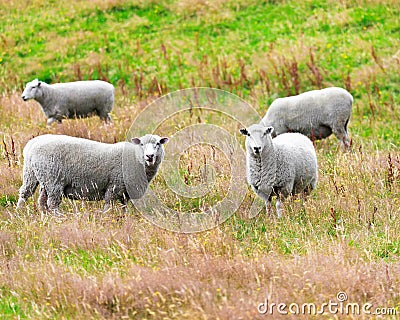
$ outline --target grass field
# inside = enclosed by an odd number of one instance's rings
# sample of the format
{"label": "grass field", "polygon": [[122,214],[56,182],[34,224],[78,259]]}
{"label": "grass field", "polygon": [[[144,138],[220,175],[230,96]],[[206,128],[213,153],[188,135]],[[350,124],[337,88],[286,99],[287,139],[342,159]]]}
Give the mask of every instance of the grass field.
{"label": "grass field", "polygon": [[[341,312],[310,316],[292,309],[285,317],[300,319],[379,319],[386,308],[387,318],[397,318],[400,311],[400,6],[397,0],[311,0],[299,1],[215,0],[180,0],[10,1],[0,0],[0,243],[0,319],[250,319],[281,318],[276,306],[272,315],[261,315],[257,309],[260,303],[314,304],[318,307],[330,301],[338,302],[337,294],[344,291],[348,298],[343,303],[370,304],[373,315]],[[32,137],[47,133],[67,134],[110,143],[124,140],[134,120],[150,102],[166,93],[195,86],[220,88],[247,100],[262,117],[273,99],[327,86],[345,87],[354,97],[353,113],[349,127],[352,149],[344,153],[334,136],[316,143],[319,166],[319,185],[308,199],[294,198],[286,202],[282,219],[268,218],[264,210],[254,219],[247,218],[249,206],[254,196],[249,188],[241,208],[224,223],[210,230],[194,234],[174,233],[152,225],[133,206],[127,215],[118,206],[106,213],[101,212],[103,203],[64,200],[61,206],[67,217],[61,221],[38,211],[35,198],[28,202],[26,209],[16,212],[15,207],[22,176],[22,149]],[[35,78],[51,83],[87,79],[103,79],[116,85],[116,97],[112,126],[103,126],[97,117],[65,121],[48,129],[44,115],[36,101],[23,102],[20,96],[25,83]],[[183,152],[178,169],[184,182],[191,186],[201,182],[203,163],[215,168],[216,183],[213,192],[200,199],[182,198],[169,190],[161,175],[154,180],[151,187],[163,190],[160,199],[169,207],[182,212],[199,212],[221,200],[231,182],[229,174],[230,159],[211,146],[198,145]],[[244,147],[244,139],[238,132],[239,124],[224,115],[202,110],[169,119],[160,129],[160,133],[171,136],[191,124],[207,123],[225,128]]]}

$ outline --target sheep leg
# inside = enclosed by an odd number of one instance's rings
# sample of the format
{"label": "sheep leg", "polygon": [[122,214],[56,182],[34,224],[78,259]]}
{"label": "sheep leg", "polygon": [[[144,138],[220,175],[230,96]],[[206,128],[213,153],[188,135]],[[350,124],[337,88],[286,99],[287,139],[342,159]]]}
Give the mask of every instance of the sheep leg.
{"label": "sheep leg", "polygon": [[101,120],[105,122],[106,124],[111,123],[112,123],[112,119],[108,112],[104,111],[97,111],[98,114]]}
{"label": "sheep leg", "polygon": [[62,195],[61,197],[62,191],[60,190],[54,190],[50,193],[51,192],[46,192],[47,194],[47,206],[52,212],[55,216],[60,216],[59,207],[61,203]]}
{"label": "sheep leg", "polygon": [[47,122],[47,126],[51,126],[51,125],[55,120],[56,122],[56,119],[52,117],[48,118]]}
{"label": "sheep leg", "polygon": [[115,197],[113,192],[113,188],[111,187],[109,187],[106,191],[104,196],[105,204],[103,208],[103,212],[105,213],[107,211],[111,208],[111,205]]}
{"label": "sheep leg", "polygon": [[122,210],[124,214],[127,213],[128,201],[128,200],[124,195],[119,198],[119,199],[122,204]]}
{"label": "sheep leg", "polygon": [[251,186],[254,192],[265,202],[266,206],[266,211],[268,216],[271,216],[272,211],[271,196],[271,192],[265,192],[260,189],[261,188],[257,188],[253,185]]}
{"label": "sheep leg", "polygon": [[129,200],[129,196],[125,191],[125,194],[124,192],[120,198],[120,202],[124,205],[123,206],[127,207],[130,199]]}
{"label": "sheep leg", "polygon": [[109,124],[113,124],[111,123],[113,122],[111,117],[108,113],[105,119],[105,122]]}
{"label": "sheep leg", "polygon": [[268,216],[271,217],[272,215],[272,204],[271,200],[269,200],[265,202],[266,204],[266,211]]}
{"label": "sheep leg", "polygon": [[49,118],[48,118],[47,122],[47,126],[51,126],[52,123],[56,121],[59,123],[62,123],[62,120],[55,117],[51,117]]}
{"label": "sheep leg", "polygon": [[117,200],[119,200],[122,204],[122,210],[125,214],[127,210],[127,204],[128,200],[124,195],[120,196],[116,195],[113,191],[114,191],[113,188],[108,188],[105,194],[104,200],[105,198],[105,204],[103,209],[103,213],[104,212],[108,211],[111,207],[112,203]]}
{"label": "sheep leg", "polygon": [[47,202],[48,198],[47,193],[44,187],[42,186],[41,186],[39,195],[38,199],[38,203],[39,207],[42,211],[47,211],[48,209]]}
{"label": "sheep leg", "polygon": [[345,148],[349,148],[350,146],[350,142],[349,135],[348,135],[346,127],[347,127],[347,122],[349,121],[346,121],[346,124],[342,127],[337,127],[333,128],[333,132],[337,138],[341,141],[341,143],[344,147]]}
{"label": "sheep leg", "polygon": [[280,218],[282,217],[282,213],[283,209],[282,206],[282,202],[280,198],[281,197],[277,197],[276,204],[277,217]]}
{"label": "sheep leg", "polygon": [[282,204],[286,198],[290,196],[293,193],[294,189],[294,180],[290,181],[289,181],[285,187],[279,190],[276,202],[276,205],[277,217],[280,218],[282,217],[283,208]]}
{"label": "sheep leg", "polygon": [[287,190],[281,190],[281,191],[278,195],[276,201],[276,205],[277,217],[280,218],[282,217],[283,207],[283,205],[282,205],[284,201],[290,194],[291,193]]}
{"label": "sheep leg", "polygon": [[35,176],[33,171],[30,169],[24,168],[23,179],[23,184],[20,189],[19,192],[19,198],[16,209],[20,209],[24,205],[27,199],[33,195],[39,183]]}
{"label": "sheep leg", "polygon": [[315,189],[316,187],[317,182],[316,179],[313,178],[310,182],[305,188],[303,191],[303,193],[305,196],[311,193],[311,191]]}

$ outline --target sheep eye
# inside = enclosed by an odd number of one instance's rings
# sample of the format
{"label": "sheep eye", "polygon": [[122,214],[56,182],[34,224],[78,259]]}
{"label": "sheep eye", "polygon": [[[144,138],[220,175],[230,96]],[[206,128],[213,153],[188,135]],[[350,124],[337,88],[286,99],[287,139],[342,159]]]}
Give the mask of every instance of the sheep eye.
{"label": "sheep eye", "polygon": [[156,146],[160,146],[160,143],[158,142],[157,141]]}
{"label": "sheep eye", "polygon": [[140,143],[140,146],[144,146],[144,144],[142,143]]}

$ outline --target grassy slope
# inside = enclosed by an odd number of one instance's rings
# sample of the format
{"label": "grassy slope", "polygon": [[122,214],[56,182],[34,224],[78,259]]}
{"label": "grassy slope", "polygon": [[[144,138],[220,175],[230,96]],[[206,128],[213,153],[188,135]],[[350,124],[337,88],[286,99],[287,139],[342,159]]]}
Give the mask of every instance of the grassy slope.
{"label": "grassy slope", "polygon": [[[269,295],[274,302],[326,302],[342,290],[348,293],[350,302],[370,302],[377,306],[396,306],[399,302],[399,260],[400,246],[399,199],[400,159],[399,155],[400,127],[399,105],[400,59],[398,48],[400,7],[395,1],[306,1],[301,4],[293,1],[214,1],[207,4],[199,0],[163,1],[47,1],[0,2],[0,25],[2,32],[0,43],[1,132],[3,137],[0,166],[0,211],[3,217],[0,223],[0,315],[36,318],[53,317],[119,317],[126,315],[148,318],[231,318],[241,312],[244,318],[256,317],[256,305]],[[70,134],[109,142],[123,140],[130,125],[147,100],[157,95],[193,85],[219,87],[235,93],[251,102],[260,113],[264,114],[268,104],[277,97],[331,85],[346,87],[356,97],[350,128],[353,141],[353,152],[343,153],[334,138],[317,144],[320,172],[319,188],[308,200],[294,199],[286,204],[284,218],[279,221],[266,219],[264,212],[251,221],[245,218],[246,206],[219,228],[196,235],[178,235],[156,229],[137,214],[125,216],[117,209],[106,214],[98,214],[101,204],[63,202],[64,210],[75,213],[61,224],[39,213],[32,201],[25,212],[16,215],[13,205],[21,180],[21,149],[32,136],[49,132]],[[51,82],[96,78],[108,80],[118,87],[113,128],[99,128],[98,118],[68,121],[61,126],[46,128],[44,117],[35,102],[23,103],[19,97],[23,84],[35,77]],[[172,207],[189,210],[203,205],[165,193],[165,201]],[[198,170],[185,171],[189,164],[197,169],[201,163],[189,163],[189,156],[183,159],[182,174],[196,181]],[[196,119],[180,119],[170,127],[185,126],[208,117],[200,113]],[[192,150],[193,156],[202,159],[210,150]],[[222,174],[218,181],[222,191],[229,179]],[[227,120],[217,118],[213,123],[224,126]],[[216,194],[206,199],[213,202],[221,196]],[[164,185],[159,178],[154,184]],[[222,168],[228,161],[221,159]]]}

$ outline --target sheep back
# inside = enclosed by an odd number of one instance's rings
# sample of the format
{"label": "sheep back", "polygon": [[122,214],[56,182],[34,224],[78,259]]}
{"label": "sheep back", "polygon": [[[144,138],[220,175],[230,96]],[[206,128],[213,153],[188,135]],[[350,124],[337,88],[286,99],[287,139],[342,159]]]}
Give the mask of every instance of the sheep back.
{"label": "sheep back", "polygon": [[[111,188],[116,198],[126,196],[126,182],[132,188],[137,191],[136,196],[142,196],[147,188],[147,180],[141,148],[126,142],[122,142],[114,144],[107,144],[89,140],[61,135],[43,135],[30,140],[24,150],[25,164],[33,169],[36,177],[40,184],[45,187],[48,193],[62,193],[62,195],[73,199],[99,200],[104,198],[105,192]],[[124,182],[124,172],[130,172],[127,176],[130,180]]]}
{"label": "sheep back", "polygon": [[273,101],[261,123],[266,126],[273,126],[277,135],[287,132],[299,132],[311,138],[325,138],[331,134],[333,129],[339,126],[345,126],[350,118],[352,108],[353,98],[351,94],[343,88],[332,87],[319,90],[314,90],[297,95],[283,98],[279,98]]}
{"label": "sheep back", "polygon": [[92,81],[82,81],[63,83],[58,83],[50,85],[50,88],[53,89],[58,98],[60,106],[64,107],[65,115],[69,117],[82,116],[86,116],[92,112],[108,113],[112,110],[114,101],[114,88],[112,84],[98,80],[94,80]]}

